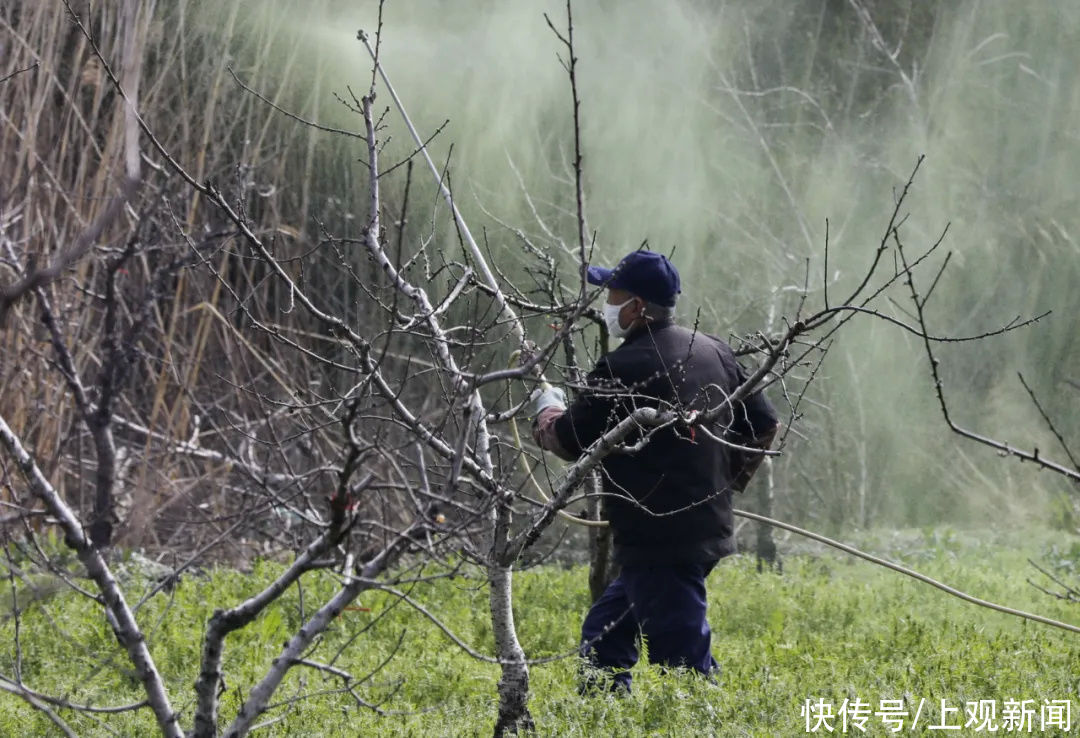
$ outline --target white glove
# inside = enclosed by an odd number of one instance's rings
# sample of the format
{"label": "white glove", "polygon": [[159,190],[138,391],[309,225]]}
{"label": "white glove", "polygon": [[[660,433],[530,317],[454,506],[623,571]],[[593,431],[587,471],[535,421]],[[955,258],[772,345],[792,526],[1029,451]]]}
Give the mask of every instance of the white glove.
{"label": "white glove", "polygon": [[531,416],[535,418],[543,410],[550,407],[556,407],[560,409],[565,410],[567,406],[566,399],[566,395],[564,390],[544,382],[540,385],[540,389],[532,399],[532,405]]}

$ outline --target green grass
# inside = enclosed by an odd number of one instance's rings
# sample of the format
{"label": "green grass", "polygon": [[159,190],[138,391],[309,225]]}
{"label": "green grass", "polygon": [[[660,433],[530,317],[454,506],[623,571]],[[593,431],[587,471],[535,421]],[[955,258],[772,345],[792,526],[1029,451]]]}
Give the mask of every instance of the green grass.
{"label": "green grass", "polygon": [[[823,698],[837,710],[844,699],[862,699],[878,710],[878,700],[906,698],[913,711],[923,697],[926,701],[917,734],[977,735],[972,731],[924,731],[940,714],[940,699],[962,708],[965,700],[997,700],[998,716],[1006,699],[1035,699],[1034,735],[1062,735],[1060,730],[1039,731],[1038,710],[1044,699],[1070,699],[1075,723],[1080,711],[1080,636],[973,607],[914,581],[853,559],[810,552],[787,558],[783,575],[757,573],[751,556],[725,560],[710,577],[710,621],[714,630],[714,652],[725,669],[719,687],[685,674],[663,674],[642,663],[634,669],[634,693],[629,697],[577,697],[574,661],[565,659],[533,667],[531,708],[541,736],[787,736],[804,734],[803,700]],[[324,694],[271,711],[266,718],[285,716],[255,735],[384,736],[487,736],[494,721],[496,668],[471,660],[429,623],[400,602],[379,618],[393,599],[369,593],[359,603],[373,612],[348,611],[311,657],[325,661],[359,629],[380,618],[343,653],[335,665],[362,676],[401,646],[393,660],[357,692],[370,701],[386,700],[382,709],[414,714],[383,716],[355,707],[349,695]],[[1058,562],[1078,563],[1080,547],[1059,533],[1039,531],[1002,535],[929,531],[864,537],[862,544],[979,596],[1071,622],[1080,622],[1080,608],[1047,597],[1025,582],[1033,573],[1025,557],[1044,555],[1056,544]],[[93,602],[64,594],[29,606],[21,621],[23,679],[29,687],[100,705],[139,700],[140,692]],[[202,630],[212,602],[232,603],[259,588],[279,567],[263,562],[248,574],[225,570],[185,579],[171,595],[159,595],[139,613],[158,663],[187,726]],[[544,568],[520,573],[515,581],[519,634],[531,658],[554,656],[572,650],[588,600],[585,569]],[[222,716],[232,717],[244,692],[263,672],[301,618],[296,588],[266,615],[228,640]],[[478,579],[460,578],[416,586],[412,595],[435,612],[463,639],[490,654],[491,635],[486,616],[486,594]],[[153,719],[147,711],[101,717],[111,730],[89,718],[61,711],[82,735],[154,735]],[[55,728],[16,697],[0,693],[0,736],[53,735]],[[275,697],[282,702],[303,693],[337,689],[337,679],[296,667]],[[306,579],[302,597],[309,613],[333,588],[331,577]],[[0,624],[2,673],[13,673],[13,619]],[[880,719],[871,717],[865,735],[886,735]]]}

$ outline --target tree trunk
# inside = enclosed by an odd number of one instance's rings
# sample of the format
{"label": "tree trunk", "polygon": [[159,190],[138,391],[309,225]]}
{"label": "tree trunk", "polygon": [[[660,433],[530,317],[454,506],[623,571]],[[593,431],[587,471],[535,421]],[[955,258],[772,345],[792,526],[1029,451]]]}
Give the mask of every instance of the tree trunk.
{"label": "tree trunk", "polygon": [[[757,559],[757,569],[759,573],[763,571],[763,564],[767,563],[770,568],[774,568],[778,571],[782,571],[782,565],[774,539],[772,526],[759,523],[757,527],[756,553]],[[763,461],[766,473],[766,479],[760,495],[760,514],[769,517],[773,517],[773,509],[775,497],[774,472],[772,460],[767,456]],[[775,300],[770,306],[768,314],[766,330],[770,333],[773,331],[776,318],[776,305]]]}
{"label": "tree trunk", "polygon": [[[782,571],[782,564],[774,538],[772,526],[759,523],[757,527],[757,539],[756,543],[757,567],[758,573],[762,572],[765,564],[779,572]],[[766,473],[766,484],[762,485],[762,489],[760,497],[760,514],[769,517],[773,517],[774,488],[774,476],[772,460],[767,457],[764,462]]]}
{"label": "tree trunk", "polygon": [[[589,555],[590,559],[589,580],[590,593],[593,603],[601,596],[608,586],[618,575],[618,566],[613,562],[612,532],[610,527],[590,527],[588,529]],[[602,516],[601,498],[597,496],[588,500],[587,517],[593,520],[600,520]],[[598,473],[594,472],[590,475],[589,483],[594,494],[599,495],[602,482]]]}
{"label": "tree trunk", "polygon": [[[499,702],[497,719],[494,731],[495,738],[533,732],[535,727],[528,709],[529,683],[529,673],[524,652],[517,638],[512,609],[512,567],[492,564],[488,569],[490,607],[497,655],[501,662],[502,673],[498,686]],[[495,516],[509,523],[508,507],[506,512],[496,512]]]}
{"label": "tree trunk", "polygon": [[[494,734],[495,738],[522,733],[533,733],[535,726],[528,708],[529,686],[529,673],[524,652],[517,637],[513,611],[512,568],[517,556],[511,548],[512,505],[513,492],[503,492],[495,497],[489,514],[490,534],[487,569],[489,588],[489,606],[496,653],[502,672],[498,687],[499,702]],[[494,473],[490,450],[490,437],[479,395],[475,391],[470,398],[471,408],[467,408],[465,415],[467,427],[475,421],[475,450],[482,467],[490,474]]]}

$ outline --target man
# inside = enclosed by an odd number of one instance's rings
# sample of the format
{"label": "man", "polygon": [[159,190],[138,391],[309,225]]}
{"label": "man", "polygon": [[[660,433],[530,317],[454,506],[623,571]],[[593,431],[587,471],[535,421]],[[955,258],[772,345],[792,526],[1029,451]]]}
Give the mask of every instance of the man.
{"label": "man", "polygon": [[[635,431],[622,445],[630,447],[652,432],[648,442],[635,451],[617,450],[602,461],[603,511],[613,530],[614,556],[622,571],[590,609],[582,626],[581,653],[590,665],[613,675],[612,688],[630,690],[629,668],[638,661],[638,633],[645,635],[650,662],[668,666],[684,666],[710,676],[720,668],[710,652],[711,634],[706,618],[705,578],[721,558],[735,552],[731,494],[744,488],[764,456],[731,447],[768,449],[778,429],[776,414],[762,393],[725,407],[718,420],[705,429],[685,425]],[[681,282],[677,270],[664,255],[642,249],[625,256],[614,270],[589,266],[588,282],[608,288],[604,314],[610,335],[624,339],[621,345],[600,359],[588,376],[587,387],[567,409],[564,391],[549,387],[535,398],[533,436],[541,447],[571,461],[637,407],[701,411],[719,406],[746,378],[725,341],[678,326],[672,320]]]}

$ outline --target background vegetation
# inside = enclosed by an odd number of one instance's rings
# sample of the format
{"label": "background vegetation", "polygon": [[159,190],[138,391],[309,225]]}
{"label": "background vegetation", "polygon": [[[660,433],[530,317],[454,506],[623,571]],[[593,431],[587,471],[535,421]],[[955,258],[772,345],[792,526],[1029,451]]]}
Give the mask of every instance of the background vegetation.
{"label": "background vegetation", "polygon": [[[841,293],[867,264],[898,187],[921,152],[928,156],[911,198],[909,232],[929,241],[949,222],[954,261],[929,318],[943,332],[966,336],[1051,309],[1053,314],[1033,329],[943,352],[944,378],[964,422],[1021,445],[1053,446],[1015,376],[1021,371],[1069,438],[1076,438],[1077,291],[1080,249],[1077,199],[1080,11],[1063,3],[868,3],[858,6],[836,0],[715,4],[685,0],[672,3],[590,3],[577,10],[588,213],[600,261],[612,261],[643,241],[674,254],[685,280],[681,318],[716,333],[738,335],[764,329],[793,305],[809,264],[812,285],[821,283],[826,218],[830,222],[829,288]],[[365,197],[359,148],[284,117],[238,86],[235,76],[288,110],[331,126],[356,129],[359,121],[340,102],[371,73],[354,28],[375,28],[374,7],[332,1],[218,4],[188,0],[154,5],[146,37],[142,108],[149,122],[196,176],[243,188],[249,214],[284,255],[303,253],[323,229],[355,237],[361,223],[353,215]],[[513,229],[544,246],[573,234],[569,92],[539,6],[489,2],[443,5],[401,0],[386,6],[382,58],[424,136],[450,120],[431,147],[447,162],[459,205],[508,275],[519,275],[530,261]],[[776,513],[836,530],[871,524],[999,523],[1005,518],[1074,519],[1075,506],[1056,480],[997,464],[987,474],[984,452],[956,445],[939,422],[923,358],[913,337],[876,320],[857,326],[833,349],[806,409],[807,435],[794,441],[776,473]],[[11,68],[36,59],[40,68],[5,82],[0,154],[12,195],[7,215],[60,241],[93,216],[111,182],[102,165],[120,145],[122,116],[100,70],[61,12],[48,3],[15,4],[3,12]],[[169,341],[149,353],[139,415],[171,437],[189,438],[199,396],[220,397],[229,368],[204,366],[236,340],[214,314],[230,315],[236,306],[205,274],[181,273],[155,308]],[[32,413],[56,398],[55,377],[4,361],[5,412],[26,424],[46,458],[62,433],[64,417]],[[335,263],[303,274],[329,301],[365,318],[365,302]],[[433,233],[451,259],[457,246],[444,208],[405,225],[406,238],[416,242]],[[218,266],[244,295],[263,283],[258,265],[227,254]],[[196,198],[184,195],[173,212],[209,236],[222,227]],[[257,307],[289,326],[302,319],[279,312],[289,297],[268,283]],[[114,51],[116,19],[105,5],[91,14],[107,55]],[[388,160],[413,148],[396,116],[390,115]],[[147,454],[138,473],[139,489],[178,472],[153,467]],[[432,202],[430,182],[417,178],[414,201]],[[384,198],[393,210],[398,178],[387,180]],[[8,333],[7,357],[29,350]],[[75,303],[69,308],[95,321],[93,305]],[[365,256],[355,253],[357,272],[372,269]],[[138,525],[128,540],[146,543]]]}

